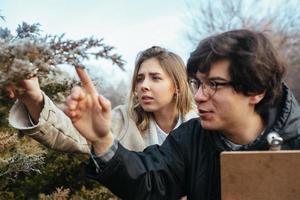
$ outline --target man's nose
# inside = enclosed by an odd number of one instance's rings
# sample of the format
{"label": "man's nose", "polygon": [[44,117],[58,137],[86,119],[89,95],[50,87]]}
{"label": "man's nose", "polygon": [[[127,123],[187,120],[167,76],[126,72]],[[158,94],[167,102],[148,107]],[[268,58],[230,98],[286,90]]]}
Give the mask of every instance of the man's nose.
{"label": "man's nose", "polygon": [[194,98],[196,102],[200,102],[209,100],[209,97],[208,96],[204,94],[202,86],[200,86],[196,92],[194,96]]}

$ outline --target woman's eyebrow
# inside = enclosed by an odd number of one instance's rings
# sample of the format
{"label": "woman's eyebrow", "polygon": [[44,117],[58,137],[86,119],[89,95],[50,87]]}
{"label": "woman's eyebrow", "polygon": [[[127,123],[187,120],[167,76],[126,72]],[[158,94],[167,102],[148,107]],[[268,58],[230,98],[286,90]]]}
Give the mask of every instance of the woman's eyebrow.
{"label": "woman's eyebrow", "polygon": [[160,75],[162,73],[156,72],[150,72],[149,74],[153,76],[154,75]]}

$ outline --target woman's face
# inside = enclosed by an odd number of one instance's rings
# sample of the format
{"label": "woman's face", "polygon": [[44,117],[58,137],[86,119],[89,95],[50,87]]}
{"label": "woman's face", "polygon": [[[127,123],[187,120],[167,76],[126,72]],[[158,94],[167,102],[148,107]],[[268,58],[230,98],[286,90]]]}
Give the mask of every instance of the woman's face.
{"label": "woman's face", "polygon": [[155,112],[165,110],[174,109],[176,106],[174,95],[176,90],[173,82],[170,77],[162,68],[157,59],[153,58],[144,61],[141,65],[139,70],[137,74],[136,83],[136,87],[135,87],[137,94],[139,103],[145,111],[150,112]]}

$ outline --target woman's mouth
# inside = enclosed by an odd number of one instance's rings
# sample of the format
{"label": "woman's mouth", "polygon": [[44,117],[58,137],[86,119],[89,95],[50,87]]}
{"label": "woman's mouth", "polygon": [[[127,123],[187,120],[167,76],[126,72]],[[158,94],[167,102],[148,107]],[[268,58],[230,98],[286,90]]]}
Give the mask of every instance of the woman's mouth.
{"label": "woman's mouth", "polygon": [[141,101],[144,103],[149,103],[153,101],[155,99],[152,97],[144,95],[143,97],[142,95]]}

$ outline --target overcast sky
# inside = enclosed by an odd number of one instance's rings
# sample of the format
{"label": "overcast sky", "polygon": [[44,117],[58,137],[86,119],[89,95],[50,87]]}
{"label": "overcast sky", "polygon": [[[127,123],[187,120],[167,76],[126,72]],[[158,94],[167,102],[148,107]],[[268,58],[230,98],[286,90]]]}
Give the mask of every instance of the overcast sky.
{"label": "overcast sky", "polygon": [[[0,9],[1,15],[5,16],[5,22],[1,21],[0,25],[15,31],[18,24],[24,21],[30,23],[40,23],[44,33],[57,34],[65,33],[67,38],[75,39],[92,36],[99,38],[103,38],[106,43],[116,47],[116,52],[122,55],[127,62],[126,69],[131,73],[136,54],[140,51],[154,45],[159,45],[177,53],[186,61],[190,51],[189,44],[184,36],[186,28],[185,17],[187,11],[186,0],[102,0],[0,0]],[[95,73],[105,73],[108,75],[129,76],[124,73],[120,73],[116,66],[106,72],[99,70]]]}

